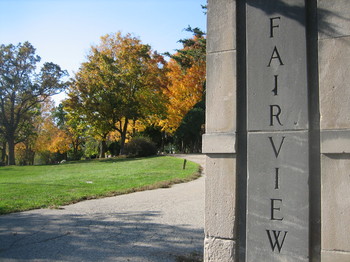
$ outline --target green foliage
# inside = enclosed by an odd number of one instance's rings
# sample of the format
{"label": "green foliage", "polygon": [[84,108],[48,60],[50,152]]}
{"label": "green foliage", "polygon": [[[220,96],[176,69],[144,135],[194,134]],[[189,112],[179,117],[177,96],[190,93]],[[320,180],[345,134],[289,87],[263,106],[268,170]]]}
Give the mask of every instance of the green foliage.
{"label": "green foliage", "polygon": [[182,39],[177,42],[183,43],[183,48],[175,51],[177,51],[176,55],[171,55],[167,52],[166,54],[176,61],[181,67],[184,71],[192,67],[194,63],[198,64],[205,63],[206,59],[206,42],[205,33],[201,29],[197,28],[199,27],[193,28],[189,26],[184,30],[193,33],[193,38]]}
{"label": "green foliage", "polygon": [[207,10],[208,4],[204,5],[201,5],[201,6],[204,11],[202,12],[206,15],[207,14]]}
{"label": "green foliage", "polygon": [[165,132],[160,129],[163,129],[159,126],[155,125],[148,125],[140,134],[141,137],[147,137],[155,144],[157,149],[161,151],[165,150],[163,149],[164,145],[167,141],[166,142]]}
{"label": "green foliage", "polygon": [[194,174],[198,172],[199,166],[192,162],[188,162],[185,170],[182,169],[183,160],[171,157],[153,157],[140,159],[121,158],[104,160],[81,161],[57,165],[45,166],[16,166],[0,167],[0,214],[22,211],[38,208],[55,207],[88,199],[97,198],[133,192],[139,190],[145,190],[167,185],[191,179]]}
{"label": "green foliage", "polygon": [[149,138],[145,137],[134,137],[126,146],[126,150],[129,155],[141,157],[156,155],[157,154],[157,150],[156,146]]}
{"label": "green foliage", "polygon": [[0,132],[6,140],[8,147],[8,161],[10,165],[15,165],[15,145],[26,140],[30,135],[33,129],[33,117],[36,116],[39,103],[44,101],[50,96],[60,92],[66,87],[67,83],[63,80],[68,74],[57,65],[53,63],[44,63],[39,73],[36,73],[36,66],[40,61],[40,57],[35,54],[35,49],[28,41],[23,44],[19,43],[17,46],[11,45],[0,45]]}
{"label": "green foliage", "polygon": [[[36,165],[48,165],[60,163],[62,160],[66,160],[67,157],[66,154],[62,154],[58,152],[54,153],[51,152],[47,150],[45,151],[40,151],[35,153],[34,162],[33,164]],[[26,163],[22,165],[29,165]],[[20,158],[17,158],[17,160],[20,160]]]}
{"label": "green foliage", "polygon": [[68,112],[67,113],[64,109],[64,106],[61,102],[57,107],[56,106],[52,112],[52,116],[57,126],[61,129],[65,129],[66,127],[67,118]]}
{"label": "green foliage", "polygon": [[202,135],[204,131],[205,115],[205,104],[204,99],[198,103],[186,114],[181,123],[181,124],[175,133],[175,143],[180,151],[185,152],[197,153],[201,152],[202,142]]}
{"label": "green foliage", "polygon": [[90,137],[85,141],[84,148],[84,156],[88,158],[96,158],[98,156],[99,152],[99,141],[91,137]]}
{"label": "green foliage", "polygon": [[113,142],[108,146],[108,150],[112,156],[116,156],[119,155],[120,151],[120,143],[118,142]]}

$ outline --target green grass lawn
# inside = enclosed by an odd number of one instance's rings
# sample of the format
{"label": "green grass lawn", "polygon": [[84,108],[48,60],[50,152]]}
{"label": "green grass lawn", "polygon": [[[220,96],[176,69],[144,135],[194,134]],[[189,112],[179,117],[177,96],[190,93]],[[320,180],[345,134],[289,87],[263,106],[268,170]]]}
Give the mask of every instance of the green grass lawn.
{"label": "green grass lawn", "polygon": [[0,214],[4,214],[8,213],[40,208],[52,207],[53,208],[87,199],[97,198],[162,187],[167,187],[172,184],[191,180],[198,177],[199,165],[188,161],[185,170],[183,170],[183,158],[163,157],[136,158],[136,159],[121,158],[102,160],[80,161],[57,165],[35,166],[10,166],[0,167]]}

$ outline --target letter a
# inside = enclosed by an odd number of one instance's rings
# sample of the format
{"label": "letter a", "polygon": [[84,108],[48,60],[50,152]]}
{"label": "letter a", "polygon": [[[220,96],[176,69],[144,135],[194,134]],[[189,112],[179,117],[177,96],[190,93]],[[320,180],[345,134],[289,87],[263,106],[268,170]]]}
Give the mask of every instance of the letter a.
{"label": "letter a", "polygon": [[282,240],[281,243],[279,239],[281,231],[271,230],[273,232],[273,236],[274,240],[272,239],[270,230],[266,230],[269,240],[273,253],[274,252],[277,245],[278,252],[280,253],[284,243],[286,236],[288,232],[289,231],[284,231],[284,235]]}
{"label": "letter a", "polygon": [[280,144],[278,150],[277,150],[273,140],[272,137],[268,137],[271,143],[274,153],[276,157],[277,158],[278,158],[280,151],[284,142],[285,136],[283,136]]}
{"label": "letter a", "polygon": [[269,62],[268,65],[269,68],[273,59],[278,59],[280,63],[280,65],[284,65],[281,58],[279,54],[276,46],[275,46]]}

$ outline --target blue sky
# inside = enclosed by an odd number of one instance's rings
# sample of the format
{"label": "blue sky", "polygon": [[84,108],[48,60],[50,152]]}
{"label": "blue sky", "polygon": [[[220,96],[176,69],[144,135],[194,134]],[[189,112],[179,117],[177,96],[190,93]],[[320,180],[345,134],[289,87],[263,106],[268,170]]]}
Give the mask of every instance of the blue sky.
{"label": "blue sky", "polygon": [[98,44],[100,36],[119,31],[123,33],[132,33],[141,39],[143,43],[151,45],[153,49],[161,53],[168,51],[172,53],[182,45],[176,42],[191,35],[182,30],[188,26],[198,27],[206,32],[206,18],[200,5],[206,5],[206,0],[0,0],[0,44],[17,44],[21,42],[29,41],[37,50],[37,54],[41,57],[43,62],[53,62],[65,69],[73,76],[72,72],[76,72],[84,60],[91,45]]}

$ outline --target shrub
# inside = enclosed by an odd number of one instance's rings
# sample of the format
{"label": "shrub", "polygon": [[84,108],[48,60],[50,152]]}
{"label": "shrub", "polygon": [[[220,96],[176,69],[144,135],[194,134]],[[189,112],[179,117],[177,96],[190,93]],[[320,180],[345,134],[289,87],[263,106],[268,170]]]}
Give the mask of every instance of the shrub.
{"label": "shrub", "polygon": [[110,152],[112,156],[116,156],[119,155],[120,151],[120,149],[121,147],[119,142],[112,142],[108,147],[108,151]]}
{"label": "shrub", "polygon": [[135,137],[127,144],[126,145],[126,151],[128,155],[137,156],[141,157],[155,155],[157,154],[157,150],[156,146],[149,138],[143,137]]}

